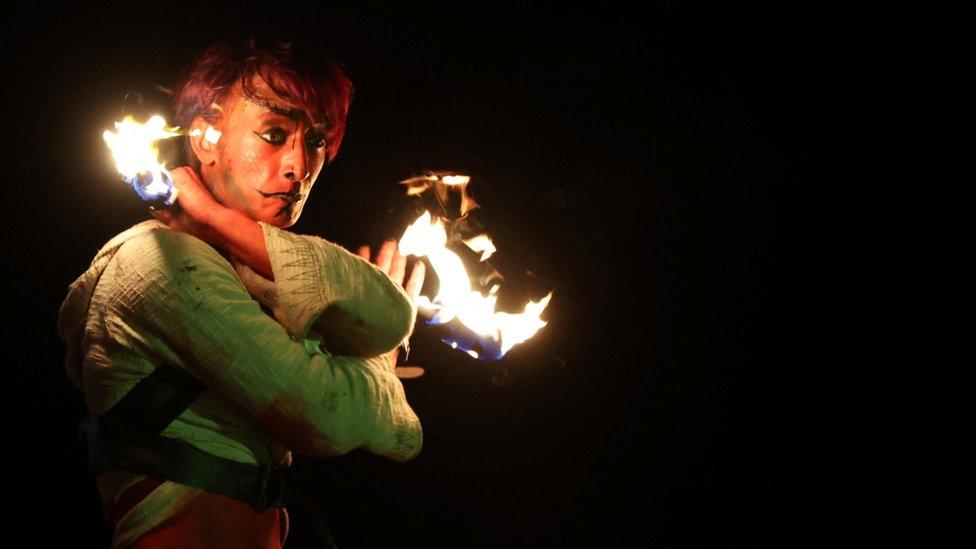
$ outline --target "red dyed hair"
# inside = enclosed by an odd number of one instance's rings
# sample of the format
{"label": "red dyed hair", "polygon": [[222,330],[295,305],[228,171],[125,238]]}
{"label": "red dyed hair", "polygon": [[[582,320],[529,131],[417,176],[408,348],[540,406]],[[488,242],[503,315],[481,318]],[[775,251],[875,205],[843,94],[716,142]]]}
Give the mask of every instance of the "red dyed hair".
{"label": "red dyed hair", "polygon": [[[302,109],[313,123],[325,122],[328,126],[326,138],[328,150],[327,162],[332,162],[343,139],[353,86],[338,62],[321,52],[299,51],[290,43],[278,42],[263,44],[253,38],[242,42],[223,42],[208,47],[184,72],[174,91],[173,98],[177,124],[186,129],[198,115],[209,121],[215,121],[221,113],[213,106],[224,101],[239,81],[245,97],[256,99],[251,82],[253,76],[260,76],[278,96]],[[187,153],[192,164],[196,164],[196,158],[187,144]]]}

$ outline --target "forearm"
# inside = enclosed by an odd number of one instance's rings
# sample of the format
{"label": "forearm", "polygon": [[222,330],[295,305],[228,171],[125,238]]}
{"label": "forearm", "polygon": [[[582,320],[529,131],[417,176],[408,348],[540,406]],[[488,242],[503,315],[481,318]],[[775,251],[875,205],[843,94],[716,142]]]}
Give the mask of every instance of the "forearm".
{"label": "forearm", "polygon": [[[407,403],[403,387],[384,357],[368,359],[330,355],[315,355],[301,369],[302,381],[285,385],[270,402],[255,412],[258,419],[272,436],[297,453],[324,457],[344,454],[361,447],[373,453],[399,461],[411,460],[422,447],[422,430],[419,419]],[[276,362],[278,372],[290,368],[283,354]]]}
{"label": "forearm", "polygon": [[257,299],[272,310],[275,317],[295,339],[301,339],[313,323],[317,324],[332,351],[358,356],[373,356],[389,351],[407,337],[412,329],[415,312],[407,295],[386,273],[337,245],[316,237],[298,235],[252,220],[240,212],[212,202],[199,217],[206,228],[205,240],[230,254],[238,263],[247,267],[270,285],[260,280],[255,281],[238,267],[238,273]]}
{"label": "forearm", "polygon": [[242,213],[236,210],[217,205],[212,211],[207,221],[216,241],[212,243],[229,253],[263,277],[271,281],[275,280],[270,258],[266,246],[264,232],[258,223],[252,220]]}
{"label": "forearm", "polygon": [[[106,279],[123,283],[126,298],[111,301],[114,312],[140,334],[152,334],[159,344],[158,351],[170,363],[185,369],[215,391],[236,402],[260,421],[271,435],[294,451],[315,455],[336,455],[360,447],[395,460],[408,460],[418,452],[422,443],[422,429],[386,356],[366,359],[324,353],[313,340],[293,341],[277,323],[262,312],[218,254],[198,240],[185,238],[175,232],[161,231],[149,238],[132,241],[120,249]],[[171,267],[189,263],[194,265],[192,272]]]}
{"label": "forearm", "polygon": [[293,234],[262,223],[265,233],[265,240],[274,270],[278,279],[276,283],[278,307],[284,318],[283,325],[295,338],[301,338],[313,324],[325,338],[330,350],[356,356],[374,356],[387,352],[397,346],[412,330],[415,313],[412,303],[402,288],[381,270],[337,245],[316,237]]}

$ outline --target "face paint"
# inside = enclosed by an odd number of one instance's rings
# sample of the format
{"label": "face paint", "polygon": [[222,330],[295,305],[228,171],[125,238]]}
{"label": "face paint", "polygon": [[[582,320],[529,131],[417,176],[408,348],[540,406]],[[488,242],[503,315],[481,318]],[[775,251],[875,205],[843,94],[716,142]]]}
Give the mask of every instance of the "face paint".
{"label": "face paint", "polygon": [[206,130],[204,134],[204,139],[213,144],[217,144],[223,134],[219,131],[214,129],[212,126],[208,125]]}
{"label": "face paint", "polygon": [[255,99],[244,97],[240,84],[227,96],[219,122],[220,131],[201,125],[200,130],[208,147],[219,139],[219,147],[213,147],[213,160],[201,165],[201,175],[216,200],[224,206],[240,211],[253,220],[284,228],[293,225],[300,215],[313,183],[323,167],[326,153],[326,142],[317,126],[310,123],[305,114],[279,96],[259,77],[254,77]]}
{"label": "face paint", "polygon": [[[223,133],[213,128],[213,126],[208,125],[206,130],[204,133],[204,139],[212,144],[217,144]],[[201,132],[198,128],[188,133],[189,136],[199,136]]]}

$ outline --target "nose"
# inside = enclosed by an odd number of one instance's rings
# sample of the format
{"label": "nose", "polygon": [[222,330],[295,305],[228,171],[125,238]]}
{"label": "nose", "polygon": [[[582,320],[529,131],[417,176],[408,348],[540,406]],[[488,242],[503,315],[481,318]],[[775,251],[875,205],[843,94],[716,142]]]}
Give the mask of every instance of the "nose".
{"label": "nose", "polygon": [[300,183],[309,179],[311,176],[309,169],[310,162],[307,156],[306,146],[303,139],[297,138],[297,136],[292,138],[292,143],[286,149],[282,164],[285,179],[293,183]]}

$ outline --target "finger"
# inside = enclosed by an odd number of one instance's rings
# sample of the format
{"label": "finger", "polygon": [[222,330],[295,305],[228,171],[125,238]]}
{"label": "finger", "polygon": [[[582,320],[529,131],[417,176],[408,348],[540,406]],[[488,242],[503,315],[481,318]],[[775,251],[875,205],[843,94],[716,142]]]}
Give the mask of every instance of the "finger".
{"label": "finger", "polygon": [[359,247],[357,251],[357,255],[367,261],[370,261],[370,246],[364,245]]}
{"label": "finger", "polygon": [[399,285],[403,285],[406,266],[407,258],[397,251],[392,262],[391,270],[389,275],[391,279]]}
{"label": "finger", "polygon": [[425,263],[419,260],[414,263],[409,279],[404,287],[404,289],[411,299],[415,301],[419,295],[422,288],[425,276]]}
{"label": "finger", "polygon": [[396,248],[397,244],[395,240],[387,240],[382,245],[377,255],[375,262],[376,266],[380,268],[384,273],[389,273],[390,271],[392,260],[396,252]]}

